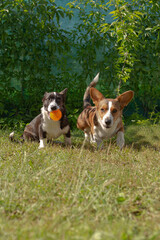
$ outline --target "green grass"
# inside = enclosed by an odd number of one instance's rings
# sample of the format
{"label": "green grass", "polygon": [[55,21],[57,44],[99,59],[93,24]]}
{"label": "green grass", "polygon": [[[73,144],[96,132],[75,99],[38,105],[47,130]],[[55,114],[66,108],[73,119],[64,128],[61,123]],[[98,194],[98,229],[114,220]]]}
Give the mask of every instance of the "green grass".
{"label": "green grass", "polygon": [[38,150],[38,143],[24,143],[23,145],[12,143],[8,140],[8,131],[0,131],[0,210],[0,239],[30,239],[81,240],[132,240],[160,240],[160,151],[160,126],[129,126],[125,131],[126,147],[121,151],[116,147],[114,139],[106,143],[103,150],[98,150],[93,146],[86,146],[82,149],[83,138],[81,132],[73,132],[73,148],[67,148],[59,144],[49,145],[44,150]]}

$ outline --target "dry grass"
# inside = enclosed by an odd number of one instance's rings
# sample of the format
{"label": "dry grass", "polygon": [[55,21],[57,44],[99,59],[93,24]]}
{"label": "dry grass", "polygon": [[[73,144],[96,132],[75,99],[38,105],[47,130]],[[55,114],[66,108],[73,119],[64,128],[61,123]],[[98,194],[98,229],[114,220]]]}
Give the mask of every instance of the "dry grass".
{"label": "dry grass", "polygon": [[77,239],[106,240],[156,240],[160,239],[160,138],[160,126],[154,126],[147,127],[143,126],[131,126],[127,128],[125,137],[127,146],[120,152],[116,146],[113,139],[111,144],[106,143],[104,149],[97,151],[94,146],[86,146],[82,148],[83,139],[78,131],[73,133],[73,148],[66,148],[59,144],[54,144],[54,146],[48,146],[42,150],[38,150],[38,143],[26,143],[22,145],[15,144],[8,141],[8,131],[1,131],[0,146],[0,170],[1,174],[0,211],[0,239],[62,239],[73,240]]}

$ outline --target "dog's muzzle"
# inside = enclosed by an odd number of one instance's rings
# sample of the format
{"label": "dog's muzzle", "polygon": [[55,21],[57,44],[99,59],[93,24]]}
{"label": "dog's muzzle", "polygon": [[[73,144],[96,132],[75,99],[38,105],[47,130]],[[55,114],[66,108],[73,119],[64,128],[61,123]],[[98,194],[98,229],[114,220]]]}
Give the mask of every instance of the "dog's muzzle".
{"label": "dog's muzzle", "polygon": [[105,123],[106,128],[110,128],[112,126],[112,122],[111,119],[107,119],[106,118]]}
{"label": "dog's muzzle", "polygon": [[58,109],[57,106],[51,106],[51,110],[53,111]]}

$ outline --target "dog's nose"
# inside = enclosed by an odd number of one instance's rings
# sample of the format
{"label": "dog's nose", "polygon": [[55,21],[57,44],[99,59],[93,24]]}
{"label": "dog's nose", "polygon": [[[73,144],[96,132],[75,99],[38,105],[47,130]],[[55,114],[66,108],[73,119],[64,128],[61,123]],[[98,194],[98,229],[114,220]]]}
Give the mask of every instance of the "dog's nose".
{"label": "dog's nose", "polygon": [[111,119],[106,119],[105,122],[105,123],[108,127],[111,123]]}
{"label": "dog's nose", "polygon": [[51,110],[53,111],[58,109],[57,108],[56,106],[51,106]]}

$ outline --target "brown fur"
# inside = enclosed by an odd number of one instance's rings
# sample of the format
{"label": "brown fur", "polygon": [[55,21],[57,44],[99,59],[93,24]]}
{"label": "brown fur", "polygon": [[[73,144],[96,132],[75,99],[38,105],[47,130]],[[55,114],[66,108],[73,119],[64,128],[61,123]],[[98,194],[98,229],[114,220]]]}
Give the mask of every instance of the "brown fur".
{"label": "brown fur", "polygon": [[[83,131],[92,135],[96,134],[95,131],[95,127],[99,127],[101,132],[103,128],[104,130],[104,136],[109,137],[114,135],[120,132],[124,133],[124,129],[122,121],[122,116],[123,108],[128,105],[128,104],[131,100],[133,98],[134,92],[132,91],[128,91],[122,94],[116,98],[114,99],[107,99],[96,89],[92,87],[90,89],[90,95],[92,99],[95,106],[87,106],[82,112],[79,116],[77,122],[77,127]],[[113,123],[105,127],[104,126],[100,126],[104,120],[103,119],[107,118],[107,114],[108,110],[111,116],[112,122]],[[112,102],[111,107],[109,110],[109,102]],[[108,130],[109,134],[107,136],[107,132]],[[112,128],[113,130],[113,135],[112,132]],[[103,135],[103,133],[100,134]]]}

